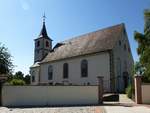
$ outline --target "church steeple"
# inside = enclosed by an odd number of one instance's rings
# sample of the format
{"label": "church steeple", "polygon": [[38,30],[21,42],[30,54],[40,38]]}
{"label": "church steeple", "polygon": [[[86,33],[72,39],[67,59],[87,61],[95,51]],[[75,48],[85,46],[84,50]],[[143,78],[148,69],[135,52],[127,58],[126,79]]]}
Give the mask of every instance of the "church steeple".
{"label": "church steeple", "polygon": [[46,17],[44,13],[43,18],[43,24],[39,37],[43,37],[48,38],[48,36],[46,28],[45,21]]}
{"label": "church steeple", "polygon": [[41,31],[37,39],[34,40],[35,42],[34,57],[34,62],[38,62],[42,61],[45,57],[52,49],[52,39],[50,39],[47,33],[45,22],[45,18],[46,18],[44,13],[43,19],[43,23]]}

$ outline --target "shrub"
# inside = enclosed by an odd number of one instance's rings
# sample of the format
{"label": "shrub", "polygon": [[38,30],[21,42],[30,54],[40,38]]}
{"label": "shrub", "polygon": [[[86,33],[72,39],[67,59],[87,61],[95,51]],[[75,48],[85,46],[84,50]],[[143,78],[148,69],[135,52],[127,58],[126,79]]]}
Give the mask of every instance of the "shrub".
{"label": "shrub", "polygon": [[17,79],[12,79],[14,80],[10,81],[10,84],[13,85],[25,85],[25,82],[23,80]]}
{"label": "shrub", "polygon": [[126,91],[127,97],[132,98],[132,94],[133,90],[131,84],[127,86],[129,87],[126,88]]}

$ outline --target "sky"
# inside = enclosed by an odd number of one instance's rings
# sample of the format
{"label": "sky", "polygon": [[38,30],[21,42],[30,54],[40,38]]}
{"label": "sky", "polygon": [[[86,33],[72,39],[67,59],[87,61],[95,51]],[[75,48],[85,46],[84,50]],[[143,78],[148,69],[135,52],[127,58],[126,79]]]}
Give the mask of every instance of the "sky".
{"label": "sky", "polygon": [[38,36],[40,32],[42,25],[42,17],[45,11],[46,19],[46,25],[48,34],[51,39],[53,39],[53,46],[58,42],[68,39],[72,37],[80,35],[100,29],[121,23],[125,23],[126,28],[131,48],[134,60],[136,61],[138,60],[138,56],[136,51],[137,45],[136,41],[134,39],[134,34],[133,36],[135,30],[143,33],[144,21],[143,13],[145,8],[146,9],[150,8],[150,0],[0,0],[0,42],[5,45],[8,49],[12,56],[13,64],[15,65],[14,72],[21,71],[25,74],[29,74],[29,68],[33,63],[34,59],[34,41]]}

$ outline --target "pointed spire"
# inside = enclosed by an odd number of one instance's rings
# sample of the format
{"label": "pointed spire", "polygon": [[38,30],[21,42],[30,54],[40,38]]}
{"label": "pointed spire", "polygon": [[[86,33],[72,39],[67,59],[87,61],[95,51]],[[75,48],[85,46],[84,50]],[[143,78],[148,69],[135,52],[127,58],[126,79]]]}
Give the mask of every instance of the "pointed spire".
{"label": "pointed spire", "polygon": [[43,19],[43,25],[39,36],[42,37],[48,37],[46,28],[45,21],[46,17],[44,12]]}

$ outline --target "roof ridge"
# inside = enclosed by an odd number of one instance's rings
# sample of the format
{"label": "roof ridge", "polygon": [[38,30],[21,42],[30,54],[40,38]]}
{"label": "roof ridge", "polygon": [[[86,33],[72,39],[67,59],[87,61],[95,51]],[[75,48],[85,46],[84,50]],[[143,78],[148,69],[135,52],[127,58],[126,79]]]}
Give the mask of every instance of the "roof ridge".
{"label": "roof ridge", "polygon": [[63,41],[58,42],[58,43],[62,43],[69,42],[72,40],[80,38],[85,38],[82,36],[90,35],[90,34],[102,31],[109,29],[111,29],[115,27],[122,26],[124,26],[124,23],[119,23],[121,24],[118,24],[106,27],[105,28],[99,29],[95,31],[90,32],[82,34],[78,36],[75,36],[71,38],[69,38]]}

